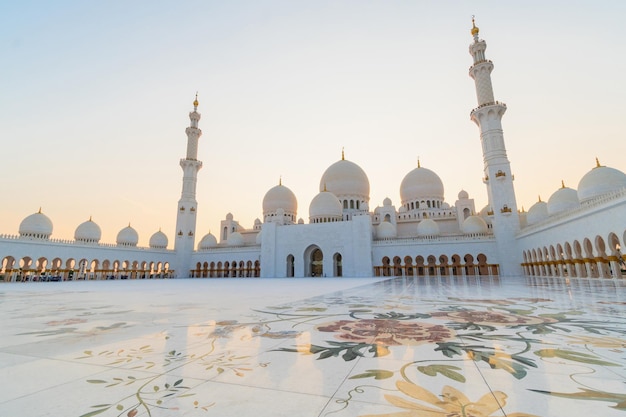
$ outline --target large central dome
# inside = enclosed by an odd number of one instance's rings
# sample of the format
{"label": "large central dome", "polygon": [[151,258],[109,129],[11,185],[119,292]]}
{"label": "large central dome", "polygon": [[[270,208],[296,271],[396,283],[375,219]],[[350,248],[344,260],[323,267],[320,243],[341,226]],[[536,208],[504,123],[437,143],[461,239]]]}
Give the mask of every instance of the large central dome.
{"label": "large central dome", "polygon": [[345,196],[356,196],[361,197],[365,202],[369,201],[369,197],[370,187],[368,178],[365,172],[356,164],[342,158],[342,159],[330,166],[324,173],[321,179],[319,190],[320,192],[327,191],[332,193],[340,199]]}
{"label": "large central dome", "polygon": [[283,187],[282,182],[280,184],[270,189],[266,194],[263,200],[262,207],[263,205],[263,214],[267,215],[271,213],[275,213],[278,209],[283,209],[286,213],[290,213],[295,216],[297,213],[297,200],[293,192],[288,187],[284,186]]}
{"label": "large central dome", "polygon": [[437,174],[430,170],[422,167],[418,165],[418,167],[409,172],[402,181],[400,188],[401,202],[404,206],[407,202],[433,199],[443,201],[444,197],[444,189],[442,181]]}

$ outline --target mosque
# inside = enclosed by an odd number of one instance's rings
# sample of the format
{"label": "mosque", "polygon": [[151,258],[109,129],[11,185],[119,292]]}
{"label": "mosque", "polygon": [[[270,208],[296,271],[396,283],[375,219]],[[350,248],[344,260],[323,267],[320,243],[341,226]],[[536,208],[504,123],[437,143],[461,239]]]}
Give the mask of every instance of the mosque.
{"label": "mosque", "polygon": [[309,204],[308,221],[298,216],[298,203],[293,192],[282,182],[268,190],[262,201],[263,220],[257,219],[251,229],[243,228],[230,213],[221,222],[218,236],[209,233],[196,240],[196,186],[202,163],[197,157],[200,136],[198,100],[194,101],[187,133],[186,156],[180,160],[183,176],[182,192],[177,207],[173,249],[168,249],[170,239],[160,230],[151,236],[148,248],[138,247],[138,234],[130,225],[119,232],[115,244],[100,243],[101,229],[91,218],[76,228],[73,240],[52,239],[53,223],[41,210],[25,218],[20,224],[18,236],[0,235],[0,274],[4,281],[38,280],[101,279],[268,277],[324,277],[415,276],[443,277],[484,275],[515,276],[529,275],[604,278],[621,278],[626,271],[621,249],[626,239],[626,174],[596,162],[596,166],[581,178],[576,189],[563,186],[554,192],[546,202],[540,200],[527,211],[518,210],[509,159],[506,152],[501,120],[507,109],[505,104],[495,100],[491,80],[494,64],[485,56],[486,44],[479,36],[479,30],[473,23],[470,50],[473,62],[468,73],[475,83],[478,105],[470,113],[471,120],[479,127],[484,167],[483,181],[488,191],[488,205],[478,210],[467,192],[461,190],[453,203],[444,201],[444,185],[436,172],[420,165],[406,174],[400,185],[400,206],[396,208],[388,198],[375,208],[370,208],[370,187],[367,175],[358,165],[342,156],[322,174],[318,193]]}

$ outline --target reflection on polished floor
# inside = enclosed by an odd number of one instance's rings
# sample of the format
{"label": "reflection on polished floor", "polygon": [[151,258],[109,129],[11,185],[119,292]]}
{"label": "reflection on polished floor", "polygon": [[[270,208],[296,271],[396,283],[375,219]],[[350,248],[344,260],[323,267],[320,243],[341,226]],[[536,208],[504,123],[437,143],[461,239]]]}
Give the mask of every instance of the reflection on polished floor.
{"label": "reflection on polished floor", "polygon": [[0,332],[0,416],[337,416],[473,416],[626,416],[626,282],[618,280],[599,279],[451,277],[433,278],[306,279],[239,279],[30,283],[0,284],[0,310],[4,319]]}

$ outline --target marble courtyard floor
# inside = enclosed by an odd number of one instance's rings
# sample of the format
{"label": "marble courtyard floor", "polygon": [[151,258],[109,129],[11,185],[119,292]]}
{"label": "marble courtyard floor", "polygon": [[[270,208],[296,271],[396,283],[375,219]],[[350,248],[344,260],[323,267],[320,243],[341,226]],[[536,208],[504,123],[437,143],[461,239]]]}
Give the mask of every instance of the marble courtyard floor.
{"label": "marble courtyard floor", "polygon": [[0,283],[0,416],[103,416],[273,416],[391,416],[401,417],[566,416],[626,416],[626,282],[606,279],[512,278],[463,277],[423,278],[315,279],[230,279],[22,283]]}

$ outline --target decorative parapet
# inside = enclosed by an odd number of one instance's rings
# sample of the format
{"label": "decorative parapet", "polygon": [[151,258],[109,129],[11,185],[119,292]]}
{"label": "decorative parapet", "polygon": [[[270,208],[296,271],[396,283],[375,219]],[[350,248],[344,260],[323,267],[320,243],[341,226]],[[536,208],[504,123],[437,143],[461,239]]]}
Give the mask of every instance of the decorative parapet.
{"label": "decorative parapet", "polygon": [[501,170],[498,170],[495,175],[496,178],[501,178],[506,177],[506,173]]}
{"label": "decorative parapet", "polygon": [[85,242],[66,239],[34,239],[17,235],[0,234],[0,241],[19,241],[15,243],[28,242],[28,244],[39,244],[52,245],[50,244],[73,246],[80,246],[92,248],[94,247],[107,248],[122,248],[126,250],[157,251],[162,252],[163,250],[172,251],[174,250],[155,248],[145,247],[123,246],[116,244],[107,243]]}
{"label": "decorative parapet", "polygon": [[478,234],[462,235],[434,236],[423,236],[408,238],[375,239],[373,243],[377,245],[413,244],[429,244],[441,242],[443,243],[448,242],[464,242],[480,240],[481,241],[495,241],[495,237],[491,234],[487,233],[476,233]]}
{"label": "decorative parapet", "polygon": [[505,205],[500,209],[501,213],[506,214],[510,214],[512,211],[513,210],[506,205]]}
{"label": "decorative parapet", "polygon": [[497,105],[502,106],[505,108],[507,107],[505,103],[497,101],[493,101],[493,102],[484,103],[473,109],[472,110],[470,113],[473,113],[478,110],[485,107]]}

